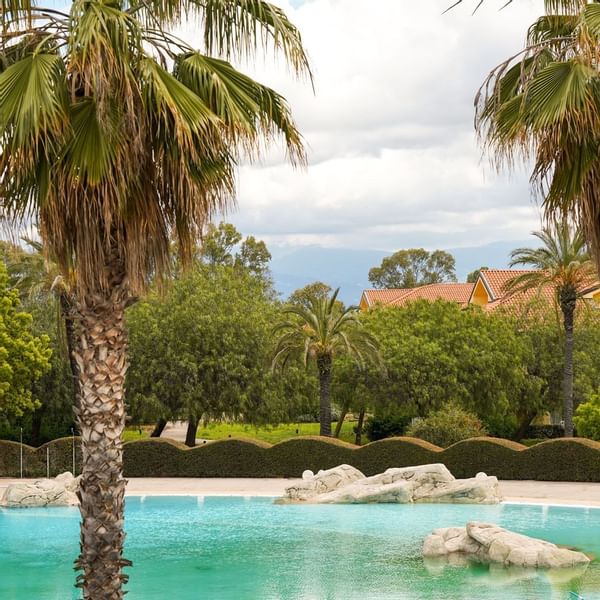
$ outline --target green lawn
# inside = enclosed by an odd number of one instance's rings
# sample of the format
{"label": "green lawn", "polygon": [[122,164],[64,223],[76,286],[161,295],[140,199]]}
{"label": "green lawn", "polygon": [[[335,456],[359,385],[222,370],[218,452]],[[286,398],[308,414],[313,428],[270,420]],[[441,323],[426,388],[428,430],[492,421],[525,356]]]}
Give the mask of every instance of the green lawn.
{"label": "green lawn", "polygon": [[[220,423],[198,428],[197,437],[211,440],[224,439],[231,437],[241,437],[260,440],[274,444],[281,441],[296,437],[319,434],[319,423],[297,423],[273,425],[267,425],[258,427],[235,423]],[[153,428],[143,425],[141,435],[137,427],[128,427],[123,435],[123,441],[129,441],[147,438]],[[354,434],[353,429],[356,423],[350,422],[344,422],[340,436],[341,440],[354,443]],[[332,423],[332,430],[336,424]]]}
{"label": "green lawn", "polygon": [[[293,423],[274,425],[268,425],[257,427],[250,425],[221,423],[198,428],[197,437],[214,440],[232,437],[242,437],[260,440],[274,444],[291,438],[310,435],[319,435],[319,423]],[[340,439],[346,441],[354,443],[354,437],[353,428],[355,424],[351,422],[345,422],[342,428]],[[335,429],[335,422],[331,427]]]}

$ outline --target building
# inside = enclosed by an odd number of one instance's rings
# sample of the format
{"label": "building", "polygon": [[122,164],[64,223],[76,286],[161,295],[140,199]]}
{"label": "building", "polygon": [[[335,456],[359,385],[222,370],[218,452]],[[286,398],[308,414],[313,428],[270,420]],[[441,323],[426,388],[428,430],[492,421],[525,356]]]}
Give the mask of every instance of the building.
{"label": "building", "polygon": [[[403,306],[413,301],[420,300],[434,301],[439,299],[457,303],[464,307],[471,305],[481,306],[485,311],[492,311],[502,307],[509,309],[524,305],[533,300],[537,295],[551,303],[554,298],[554,289],[550,286],[541,290],[541,294],[535,290],[514,294],[508,293],[506,288],[509,281],[517,276],[531,271],[526,270],[490,269],[485,269],[480,271],[478,278],[475,283],[440,283],[421,286],[416,288],[398,289],[365,290],[361,296],[360,305],[361,310],[367,310],[376,305],[397,306]],[[600,306],[600,282],[592,280],[579,292],[582,298]]]}

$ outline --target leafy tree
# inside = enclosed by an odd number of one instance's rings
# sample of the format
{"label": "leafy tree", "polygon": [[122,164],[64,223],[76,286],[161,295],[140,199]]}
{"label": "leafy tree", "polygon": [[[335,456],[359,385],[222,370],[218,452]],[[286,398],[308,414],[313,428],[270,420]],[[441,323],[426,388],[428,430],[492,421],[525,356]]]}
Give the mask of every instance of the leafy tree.
{"label": "leafy tree", "polygon": [[471,272],[467,275],[467,280],[466,278],[467,283],[476,283],[479,277],[479,275],[482,270],[486,270],[489,268],[487,267],[483,266]]}
{"label": "leafy tree", "polygon": [[429,252],[421,248],[401,250],[388,257],[384,258],[380,266],[372,268],[369,272],[369,280],[375,288],[411,288],[429,284],[456,281],[455,268],[455,260],[451,254],[441,250]]}
{"label": "leafy tree", "polygon": [[242,241],[242,234],[231,224],[221,222],[218,226],[211,224],[208,227],[207,233],[203,239],[201,253],[204,260],[212,265],[232,265],[235,259],[234,254],[234,249]]}
{"label": "leafy tree", "polygon": [[529,27],[524,49],[494,68],[484,83],[477,97],[477,126],[486,146],[499,165],[513,166],[517,157],[533,164],[531,181],[541,189],[546,216],[559,219],[566,215],[578,220],[600,266],[600,142],[600,74],[597,57],[600,40],[600,5],[594,1],[553,0],[545,2],[545,13]]}
{"label": "leafy tree", "polygon": [[362,365],[380,362],[375,340],[363,328],[358,318],[358,310],[354,307],[343,309],[337,302],[338,289],[329,298],[317,297],[309,299],[309,306],[291,305],[284,308],[282,312],[287,319],[274,328],[273,333],[278,338],[273,357],[273,367],[280,365],[284,367],[290,359],[300,358],[306,367],[312,358],[316,363],[319,376],[320,398],[320,435],[331,436],[331,414],[330,391],[333,363],[337,355],[346,354]]}
{"label": "leafy tree", "polygon": [[597,393],[592,395],[588,401],[580,405],[577,409],[574,421],[580,436],[595,440],[600,441],[600,394]]}
{"label": "leafy tree", "polygon": [[76,405],[77,399],[76,389],[78,378],[78,367],[74,355],[76,336],[74,319],[72,313],[73,300],[72,291],[74,284],[74,272],[69,273],[68,279],[63,276],[54,262],[44,258],[42,245],[36,241],[25,238],[21,239],[28,246],[28,250],[6,242],[0,242],[0,252],[4,257],[11,284],[19,290],[21,301],[28,305],[37,308],[37,314],[42,315],[45,311],[39,309],[39,304],[49,304],[52,308],[56,323],[50,326],[45,316],[41,317],[45,324],[45,331],[50,337],[62,356],[68,357],[72,381],[68,386],[72,393],[72,404]]}
{"label": "leafy tree", "polygon": [[333,436],[339,438],[345,417],[350,411],[358,413],[358,421],[355,427],[355,444],[361,444],[367,410],[374,406],[373,379],[380,379],[382,375],[379,363],[371,366],[358,363],[348,355],[340,357],[333,372],[332,383],[332,399],[339,409],[340,413]]}
{"label": "leafy tree", "polygon": [[511,266],[524,265],[532,267],[536,270],[519,275],[509,282],[508,289],[513,293],[526,292],[533,289],[541,293],[544,288],[551,287],[562,314],[564,331],[565,335],[563,389],[565,436],[573,437],[573,404],[574,362],[573,364],[575,310],[579,293],[594,275],[594,269],[582,234],[572,228],[568,221],[564,220],[533,234],[544,244],[539,249],[519,248],[512,252]]}
{"label": "leafy tree", "polygon": [[0,416],[20,416],[29,411],[33,411],[39,406],[39,402],[32,393],[33,384],[49,370],[51,351],[47,336],[35,336],[32,332],[32,316],[20,310],[20,303],[17,291],[8,287],[8,276],[4,264],[0,260]]}
{"label": "leafy tree", "polygon": [[23,302],[23,306],[32,316],[32,330],[35,335],[48,337],[51,353],[49,370],[33,383],[32,390],[33,394],[39,401],[39,407],[32,413],[21,418],[21,422],[29,433],[26,437],[28,444],[37,445],[50,440],[69,435],[74,425],[74,383],[65,338],[64,323],[60,315],[57,298],[40,296],[30,298]]}
{"label": "leafy tree", "polygon": [[533,351],[528,338],[518,333],[512,322],[500,315],[485,313],[476,306],[462,311],[456,303],[417,301],[404,307],[380,307],[364,314],[363,318],[366,329],[377,339],[386,369],[386,378],[371,379],[377,412],[400,412],[407,415],[422,416],[443,407],[449,397],[485,420],[496,415],[506,415],[520,403],[533,402],[538,396],[543,380],[527,372],[527,365],[533,361]]}
{"label": "leafy tree", "polygon": [[270,330],[276,315],[276,309],[261,279],[250,272],[231,266],[198,264],[192,271],[175,281],[165,294],[156,293],[129,309],[127,317],[131,348],[131,364],[128,376],[128,395],[131,405],[130,412],[136,422],[176,419],[188,420],[187,445],[194,446],[198,421],[233,419],[255,422],[286,420],[287,412],[300,403],[305,405],[303,378],[294,378],[298,373],[290,373],[286,380],[273,377],[269,370]]}
{"label": "leafy tree", "polygon": [[238,254],[236,257],[236,264],[256,275],[264,278],[268,276],[269,272],[269,263],[271,259],[271,255],[264,241],[260,240],[256,240],[253,236],[248,236],[242,243]]}
{"label": "leafy tree", "polygon": [[28,412],[18,418],[9,418],[5,420],[1,436],[10,439],[19,439],[18,429],[21,425],[24,429],[24,440],[31,445],[36,445],[68,434],[73,424],[73,400],[74,396],[73,377],[70,368],[73,361],[69,361],[67,344],[69,329],[65,329],[65,324],[59,300],[63,287],[61,277],[47,269],[47,265],[35,242],[28,241],[29,250],[8,242],[0,242],[0,254],[7,268],[10,286],[18,290],[23,310],[32,315],[32,331],[35,336],[47,336],[51,350],[50,367],[32,386],[33,395],[39,400],[39,407],[33,412]]}
{"label": "leafy tree", "polygon": [[271,259],[271,255],[265,243],[250,236],[244,239],[241,233],[231,224],[221,222],[218,226],[210,224],[203,240],[201,251],[201,259],[210,265],[235,265],[259,276],[267,279],[269,275],[269,269],[268,264]]}
{"label": "leafy tree", "polygon": [[[238,71],[227,61],[231,58],[252,56],[257,48],[269,46],[284,56],[296,73],[309,71],[299,33],[279,8],[264,1],[231,0],[107,3],[96,0],[73,0],[65,10],[43,8],[28,0],[2,0],[1,10],[4,23],[0,48],[0,203],[2,215],[18,229],[22,223],[36,222],[47,256],[54,258],[64,277],[73,269],[77,272],[73,312],[79,333],[74,355],[79,368],[78,422],[82,437],[84,462],[81,483],[81,552],[76,566],[82,571],[77,581],[86,599],[113,600],[123,598],[124,560],[122,449],[121,435],[125,422],[124,387],[127,365],[124,309],[144,290],[149,279],[166,274],[172,264],[171,243],[175,237],[184,264],[188,262],[201,232],[212,215],[229,204],[234,190],[234,170],[241,153],[256,154],[264,140],[282,134],[292,161],[304,160],[302,141],[284,98]],[[167,32],[188,19],[195,19],[204,54]]]}
{"label": "leafy tree", "polygon": [[316,281],[296,290],[288,297],[288,303],[305,307],[305,308],[309,308],[313,299],[321,299],[328,298],[334,290],[327,284],[320,281]]}

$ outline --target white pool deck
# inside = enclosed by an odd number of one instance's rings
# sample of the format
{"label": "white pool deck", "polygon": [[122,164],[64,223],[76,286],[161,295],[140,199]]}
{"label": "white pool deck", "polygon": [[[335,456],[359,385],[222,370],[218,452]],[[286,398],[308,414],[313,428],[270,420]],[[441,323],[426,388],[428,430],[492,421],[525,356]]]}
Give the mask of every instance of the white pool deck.
{"label": "white pool deck", "polygon": [[[281,496],[285,488],[298,479],[240,478],[130,478],[127,487],[127,495],[134,496],[160,495],[167,496],[177,495],[204,496]],[[500,486],[506,502],[557,505],[588,506],[600,507],[600,483],[543,482],[537,481],[501,481]],[[8,485],[19,482],[35,481],[31,479],[14,479],[0,478],[0,496]]]}

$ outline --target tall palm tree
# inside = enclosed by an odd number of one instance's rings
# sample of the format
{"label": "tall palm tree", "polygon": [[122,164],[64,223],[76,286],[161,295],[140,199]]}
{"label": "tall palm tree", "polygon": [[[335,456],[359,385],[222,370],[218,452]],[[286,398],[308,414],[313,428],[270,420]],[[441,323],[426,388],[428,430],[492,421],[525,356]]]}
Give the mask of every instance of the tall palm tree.
{"label": "tall palm tree", "polygon": [[533,160],[532,183],[541,190],[546,216],[560,219],[567,215],[579,222],[596,260],[600,267],[600,65],[599,57],[600,39],[600,4],[590,0],[545,0],[545,13],[529,28],[525,48],[492,70],[476,98],[477,126],[486,147],[498,164],[512,166],[517,159]]}
{"label": "tall palm tree", "polygon": [[[124,310],[152,279],[167,274],[171,260],[170,242],[175,238],[184,263],[189,260],[203,227],[215,213],[232,205],[236,161],[242,153],[255,157],[265,140],[282,135],[293,163],[304,160],[303,144],[284,97],[237,70],[228,60],[251,58],[257,49],[270,48],[284,57],[296,74],[311,74],[299,33],[279,8],[263,0],[73,0],[65,10],[38,6],[35,0],[0,0],[0,216],[18,232],[23,225],[36,224],[47,255],[53,258],[65,276],[73,267],[77,274],[72,311],[78,333],[73,354],[78,365],[80,397],[76,411],[83,447],[83,469],[79,495],[82,520],[78,583],[86,600],[121,599],[128,561],[123,558],[123,516],[125,481],[122,475],[122,433],[125,421],[124,384],[127,367],[127,337],[124,325]],[[169,32],[189,19],[197,24],[198,39],[193,45]]]}
{"label": "tall palm tree", "polygon": [[361,365],[371,362],[377,364],[381,362],[376,341],[363,327],[359,319],[359,313],[356,307],[344,308],[337,300],[339,288],[330,297],[318,295],[305,299],[305,305],[295,304],[284,308],[282,312],[288,318],[274,328],[273,335],[279,335],[273,357],[273,367],[280,366],[284,367],[291,358],[300,358],[307,367],[310,359],[315,361],[319,377],[320,393],[320,436],[331,436],[331,411],[330,394],[332,371],[335,357],[341,354],[347,354]]}
{"label": "tall palm tree", "polygon": [[567,221],[562,221],[533,233],[543,245],[538,248],[518,248],[511,253],[511,266],[521,265],[531,267],[536,270],[519,275],[511,280],[507,287],[511,293],[525,292],[534,289],[541,292],[546,288],[551,288],[562,314],[565,337],[564,354],[563,389],[565,437],[573,437],[573,393],[574,371],[573,359],[574,337],[574,321],[577,299],[582,291],[595,277],[594,267],[590,259],[584,236],[578,231],[571,227]]}

